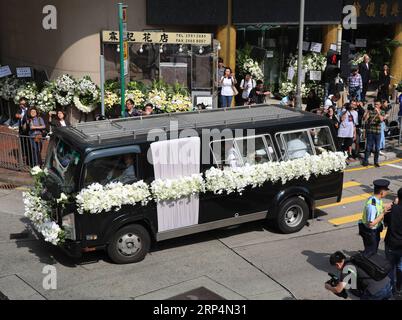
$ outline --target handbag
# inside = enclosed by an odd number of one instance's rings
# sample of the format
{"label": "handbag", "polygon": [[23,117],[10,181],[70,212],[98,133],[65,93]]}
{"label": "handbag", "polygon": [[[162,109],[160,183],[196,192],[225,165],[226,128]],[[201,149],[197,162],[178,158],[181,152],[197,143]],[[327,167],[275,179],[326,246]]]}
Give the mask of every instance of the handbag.
{"label": "handbag", "polygon": [[232,86],[233,96],[237,96],[239,93],[239,92],[236,87],[234,83],[233,79],[231,79],[232,83]]}

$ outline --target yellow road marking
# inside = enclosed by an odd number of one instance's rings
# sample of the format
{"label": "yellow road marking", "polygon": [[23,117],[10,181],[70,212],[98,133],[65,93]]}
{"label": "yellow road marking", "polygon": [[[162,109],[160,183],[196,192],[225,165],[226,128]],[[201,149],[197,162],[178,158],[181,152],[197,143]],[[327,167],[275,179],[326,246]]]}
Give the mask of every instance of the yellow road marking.
{"label": "yellow road marking", "polygon": [[336,218],[329,220],[328,221],[328,222],[337,226],[350,223],[359,221],[362,217],[362,213],[358,213],[356,214],[347,216],[339,217],[341,218]]}
{"label": "yellow road marking", "polygon": [[[369,166],[367,167],[361,167],[350,169],[345,170],[344,172],[353,172],[358,171],[371,169],[376,167],[372,166]],[[381,163],[379,164],[383,166],[386,165],[391,164],[398,163],[402,161],[402,159],[397,159],[395,160],[389,161]]]}
{"label": "yellow road marking", "polygon": [[357,186],[360,186],[361,184],[361,183],[354,181],[350,181],[343,184],[343,189],[349,188]]}
{"label": "yellow road marking", "polygon": [[372,194],[368,193],[358,195],[344,198],[343,198],[341,202],[332,204],[326,205],[319,207],[316,208],[322,210],[324,209],[339,206],[355,202],[367,200]]}
{"label": "yellow road marking", "polygon": [[25,187],[18,187],[16,188],[15,189],[15,190],[22,191],[29,191],[29,188]]}

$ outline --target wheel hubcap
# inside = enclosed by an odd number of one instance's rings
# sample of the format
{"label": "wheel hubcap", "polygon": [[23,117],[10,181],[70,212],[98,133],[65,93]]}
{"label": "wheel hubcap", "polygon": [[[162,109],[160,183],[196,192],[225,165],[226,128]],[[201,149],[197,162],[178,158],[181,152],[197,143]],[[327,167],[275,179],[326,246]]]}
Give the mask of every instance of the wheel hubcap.
{"label": "wheel hubcap", "polygon": [[297,205],[293,205],[295,206],[292,206],[286,211],[285,216],[285,223],[290,227],[295,227],[299,225],[302,220],[303,216],[303,211],[301,207]]}
{"label": "wheel hubcap", "polygon": [[140,250],[141,250],[142,246],[140,238],[134,234],[126,234],[121,237],[118,240],[117,248],[120,253],[125,256],[131,256],[135,254]]}

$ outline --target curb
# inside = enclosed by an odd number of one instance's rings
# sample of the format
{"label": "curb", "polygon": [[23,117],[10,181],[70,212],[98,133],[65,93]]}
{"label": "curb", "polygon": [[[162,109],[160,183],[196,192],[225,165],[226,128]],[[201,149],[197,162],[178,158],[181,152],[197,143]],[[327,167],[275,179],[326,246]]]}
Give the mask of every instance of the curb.
{"label": "curb", "polygon": [[[401,158],[402,160],[402,150],[395,149],[395,150],[387,152],[384,152],[385,156],[381,156],[380,154],[380,166],[381,164],[381,163],[386,162],[391,160],[395,160]],[[362,166],[361,161],[360,159],[360,161],[352,162],[348,164],[347,168],[354,168]],[[369,163],[372,164],[374,163],[374,158],[372,154],[369,158]],[[363,155],[362,153],[361,156]]]}
{"label": "curb", "polygon": [[15,171],[4,169],[0,169],[0,183],[9,184],[10,184],[14,185],[18,187],[23,186],[30,186],[33,184],[33,180],[27,172],[26,174],[16,171]]}

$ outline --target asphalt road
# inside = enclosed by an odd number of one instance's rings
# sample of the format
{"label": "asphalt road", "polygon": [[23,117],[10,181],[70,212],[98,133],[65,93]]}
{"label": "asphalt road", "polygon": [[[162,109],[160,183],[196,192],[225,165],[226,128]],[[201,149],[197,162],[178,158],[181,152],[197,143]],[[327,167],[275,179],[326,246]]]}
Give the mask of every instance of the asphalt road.
{"label": "asphalt road", "polygon": [[[394,160],[378,169],[352,168],[345,173],[343,201],[335,206],[323,207],[301,232],[291,235],[278,234],[267,225],[259,222],[168,241],[158,244],[142,263],[128,265],[113,265],[103,252],[89,254],[78,263],[64,256],[59,250],[38,240],[28,227],[27,220],[23,217],[22,190],[0,190],[0,299],[104,299],[168,299],[183,294],[189,299],[219,297],[226,299],[339,299],[324,289],[324,283],[328,278],[327,272],[333,271],[328,262],[329,254],[337,250],[343,250],[348,254],[362,249],[362,242],[357,233],[357,223],[366,197],[372,190],[372,180],[379,178],[386,178],[392,181],[390,200],[402,185],[402,160]],[[44,267],[49,265],[55,267],[57,272],[57,289],[44,290]]]}

